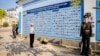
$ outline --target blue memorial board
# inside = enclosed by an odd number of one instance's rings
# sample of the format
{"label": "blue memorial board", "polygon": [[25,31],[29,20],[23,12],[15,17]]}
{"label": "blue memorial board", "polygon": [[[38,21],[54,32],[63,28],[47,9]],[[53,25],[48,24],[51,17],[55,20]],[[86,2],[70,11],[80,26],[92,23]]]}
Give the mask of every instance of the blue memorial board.
{"label": "blue memorial board", "polygon": [[77,0],[73,1],[69,1],[61,3],[51,5],[42,7],[29,10],[25,11],[26,13],[27,11],[27,15],[24,15],[23,18],[23,34],[29,34],[29,30],[30,24],[31,22],[35,23],[35,31],[36,35],[49,36],[61,38],[65,38],[76,39],[80,39],[80,26],[82,21],[83,15],[83,7],[82,0]]}
{"label": "blue memorial board", "polygon": [[[100,41],[100,9],[97,9],[96,10],[96,40],[99,41]],[[100,8],[100,0],[96,0],[96,7],[99,7]]]}

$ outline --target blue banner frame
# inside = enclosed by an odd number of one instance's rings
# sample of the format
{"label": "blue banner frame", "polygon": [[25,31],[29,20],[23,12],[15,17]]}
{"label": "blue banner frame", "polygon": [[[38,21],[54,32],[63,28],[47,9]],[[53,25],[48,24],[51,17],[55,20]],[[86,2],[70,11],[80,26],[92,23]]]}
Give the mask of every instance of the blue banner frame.
{"label": "blue banner frame", "polygon": [[[99,41],[100,41],[100,9],[96,9],[96,40]],[[100,1],[98,0],[96,0],[96,7],[100,7]]]}

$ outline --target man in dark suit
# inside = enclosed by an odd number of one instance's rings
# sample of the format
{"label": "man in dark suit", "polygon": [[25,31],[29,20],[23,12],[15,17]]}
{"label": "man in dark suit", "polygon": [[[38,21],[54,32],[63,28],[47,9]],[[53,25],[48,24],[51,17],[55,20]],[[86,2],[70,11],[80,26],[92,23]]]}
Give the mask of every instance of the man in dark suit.
{"label": "man in dark suit", "polygon": [[16,35],[18,35],[18,24],[16,24]]}
{"label": "man in dark suit", "polygon": [[84,21],[81,26],[80,36],[81,35],[82,36],[82,40],[83,46],[81,55],[89,56],[89,50],[90,42],[90,38],[92,35],[92,29],[90,21],[89,23],[89,18],[86,14],[84,17]]}

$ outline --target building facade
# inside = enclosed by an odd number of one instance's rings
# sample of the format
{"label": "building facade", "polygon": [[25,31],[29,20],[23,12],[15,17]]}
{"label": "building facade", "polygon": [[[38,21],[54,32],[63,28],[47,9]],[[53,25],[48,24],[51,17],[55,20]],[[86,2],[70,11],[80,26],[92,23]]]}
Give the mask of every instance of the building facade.
{"label": "building facade", "polygon": [[[92,23],[93,37],[92,36],[91,41],[92,43],[93,41],[94,45],[100,41],[100,35],[99,24],[100,26],[99,22],[96,21],[99,20],[100,20],[99,17],[100,17],[99,14],[100,11],[97,9],[93,9],[93,7],[99,6],[100,2],[99,0],[91,0],[93,1],[89,0],[56,0],[58,1],[52,0],[31,0],[27,2],[28,1],[18,0],[17,4],[18,3],[22,8],[22,11],[20,11],[21,15],[20,13],[21,26],[20,29],[21,27],[21,33],[27,35],[29,34],[29,26],[31,22],[35,23],[35,27],[36,35],[49,37],[60,38],[65,39],[69,39],[73,40],[73,43],[75,43],[74,40],[76,41],[80,41],[81,37],[80,36],[80,26],[83,21],[83,15],[87,13],[91,13],[91,17],[90,22]],[[96,48],[95,46],[94,49]]]}
{"label": "building facade", "polygon": [[[17,7],[15,8],[11,8],[6,11],[7,12],[6,21],[7,21],[7,18],[9,22],[8,22],[10,25],[11,26],[12,25],[12,21],[15,21],[17,24],[18,20],[18,11],[17,13],[18,8]],[[5,20],[4,19],[4,21],[5,21]]]}

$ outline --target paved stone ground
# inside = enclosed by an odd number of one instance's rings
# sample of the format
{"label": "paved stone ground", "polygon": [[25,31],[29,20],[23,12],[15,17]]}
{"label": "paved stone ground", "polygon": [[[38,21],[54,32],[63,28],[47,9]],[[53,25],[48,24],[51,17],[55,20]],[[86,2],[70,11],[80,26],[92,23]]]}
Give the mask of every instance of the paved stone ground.
{"label": "paved stone ground", "polygon": [[13,39],[12,36],[11,29],[8,29],[7,31],[7,28],[5,32],[5,29],[1,29],[3,30],[0,30],[0,56],[80,56],[79,51],[77,50],[72,49],[68,48],[65,48],[58,45],[52,44],[50,43],[46,45],[39,43],[39,41],[35,40],[34,47],[35,48],[30,48],[29,45],[29,39],[27,38],[28,39],[20,38],[18,35],[16,39]]}

